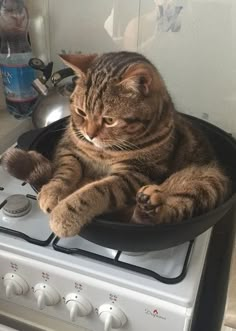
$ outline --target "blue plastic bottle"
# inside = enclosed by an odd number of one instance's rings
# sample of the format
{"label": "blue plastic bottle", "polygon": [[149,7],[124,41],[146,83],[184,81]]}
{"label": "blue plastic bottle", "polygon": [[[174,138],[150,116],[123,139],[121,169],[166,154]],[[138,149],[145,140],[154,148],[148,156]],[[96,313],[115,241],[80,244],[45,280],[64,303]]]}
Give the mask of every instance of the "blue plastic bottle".
{"label": "blue plastic bottle", "polygon": [[28,12],[23,0],[2,0],[0,8],[0,25],[1,37],[0,60],[0,66],[2,75],[7,107],[8,111],[17,118],[24,118],[29,116],[32,111],[32,107],[35,102],[37,97],[37,93],[32,86],[32,82],[35,78],[34,70],[28,65],[29,59],[32,58],[32,54],[31,47],[28,41],[27,34],[29,19]]}

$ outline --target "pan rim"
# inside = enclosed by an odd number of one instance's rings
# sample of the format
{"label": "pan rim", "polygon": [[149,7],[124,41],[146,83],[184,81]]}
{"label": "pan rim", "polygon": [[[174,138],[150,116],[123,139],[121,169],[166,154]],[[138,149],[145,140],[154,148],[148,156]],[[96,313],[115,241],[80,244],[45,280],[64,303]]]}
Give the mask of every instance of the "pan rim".
{"label": "pan rim", "polygon": [[[207,212],[189,219],[182,220],[181,222],[174,222],[166,224],[142,224],[128,223],[108,220],[99,216],[93,219],[89,226],[93,226],[94,225],[108,228],[121,229],[137,229],[141,230],[154,229],[168,230],[182,227],[187,225],[186,224],[192,225],[202,221],[203,218],[207,218],[219,213],[223,211],[227,212],[236,200],[236,192],[233,192],[232,194],[226,201],[215,208]],[[220,128],[211,123],[205,121],[196,117],[186,114],[177,112],[182,116],[188,118],[198,124],[205,127],[209,130],[216,132],[218,134],[234,148],[236,153],[236,141],[231,135]],[[65,129],[70,116],[70,115],[53,123],[46,127],[39,130],[39,133],[32,141],[29,146],[29,150],[36,149],[36,144],[38,144],[41,138],[52,131],[56,127],[62,123],[64,123]],[[35,191],[38,192],[36,188],[32,186]]]}

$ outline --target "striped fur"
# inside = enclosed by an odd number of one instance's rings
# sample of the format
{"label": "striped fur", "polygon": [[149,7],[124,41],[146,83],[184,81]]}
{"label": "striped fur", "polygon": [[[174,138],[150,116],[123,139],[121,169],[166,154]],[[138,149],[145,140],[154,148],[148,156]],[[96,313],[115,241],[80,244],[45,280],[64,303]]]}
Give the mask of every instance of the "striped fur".
{"label": "striped fur", "polygon": [[76,87],[71,97],[71,119],[67,129],[57,148],[51,168],[53,174],[51,180],[43,186],[38,197],[39,204],[43,211],[50,212],[50,226],[59,237],[72,236],[79,233],[80,229],[98,215],[122,210],[131,211],[130,218],[132,222],[143,223],[157,223],[177,221],[208,211],[224,201],[229,193],[229,181],[217,164],[210,144],[199,130],[175,111],[171,98],[157,69],[145,58],[140,54],[128,52],[119,52],[100,55],[62,55],[64,62],[74,70],[79,77]]}

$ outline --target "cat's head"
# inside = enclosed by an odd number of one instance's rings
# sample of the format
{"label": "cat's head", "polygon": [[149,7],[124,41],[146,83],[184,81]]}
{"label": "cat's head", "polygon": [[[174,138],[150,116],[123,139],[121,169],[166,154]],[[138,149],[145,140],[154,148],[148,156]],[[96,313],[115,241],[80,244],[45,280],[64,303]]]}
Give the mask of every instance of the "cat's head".
{"label": "cat's head", "polygon": [[162,79],[156,69],[145,57],[140,54],[131,52],[116,52],[114,53],[107,53],[100,56],[94,55],[62,55],[61,57],[66,64],[72,68],[79,77],[74,91],[71,97],[71,117],[72,127],[78,136],[82,136],[89,142],[98,148],[120,150],[132,149],[139,145],[155,130],[158,130],[158,124],[161,120],[162,115],[166,111],[166,107],[171,101]]}

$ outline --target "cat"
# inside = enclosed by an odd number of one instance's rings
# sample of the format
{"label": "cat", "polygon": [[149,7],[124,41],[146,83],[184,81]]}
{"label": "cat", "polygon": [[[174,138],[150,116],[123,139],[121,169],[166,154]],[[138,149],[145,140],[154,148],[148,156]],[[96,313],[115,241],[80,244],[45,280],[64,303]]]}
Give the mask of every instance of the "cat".
{"label": "cat", "polygon": [[50,226],[53,232],[60,237],[74,236],[80,232],[81,228],[90,222],[98,215],[115,212],[127,211],[127,221],[136,223],[153,224],[177,222],[211,210],[224,201],[230,193],[230,182],[216,160],[213,149],[204,134],[185,117],[176,111],[170,95],[159,72],[151,62],[139,53],[122,51],[95,55],[61,55],[62,59],[66,65],[73,69],[78,77],[74,91],[71,96],[71,114],[68,126],[58,145],[52,163],[35,151],[27,152],[15,149],[7,151],[2,158],[2,165],[14,176],[35,185],[42,186],[38,198],[40,208],[45,212],[50,214]]}

